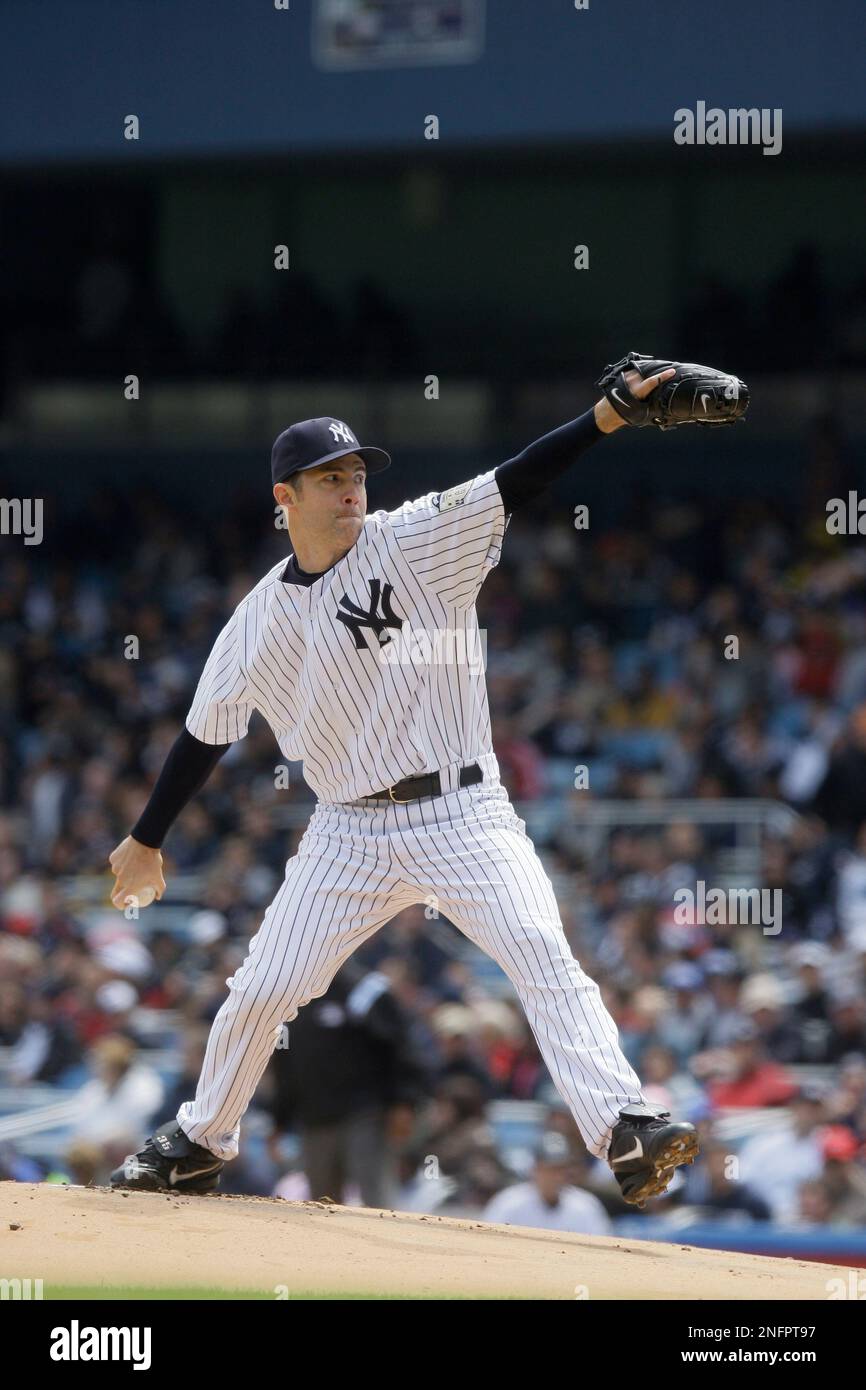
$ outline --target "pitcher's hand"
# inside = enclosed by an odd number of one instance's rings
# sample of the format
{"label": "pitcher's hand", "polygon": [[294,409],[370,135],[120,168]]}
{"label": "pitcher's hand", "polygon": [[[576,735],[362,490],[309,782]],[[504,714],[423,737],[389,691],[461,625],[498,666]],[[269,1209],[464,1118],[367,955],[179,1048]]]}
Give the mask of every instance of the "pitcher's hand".
{"label": "pitcher's hand", "polygon": [[161,900],[166,888],[164,877],[162,853],[159,849],[144,846],[128,835],[115,849],[109,857],[109,864],[116,880],[111,895],[112,904],[122,911],[129,905],[128,900],[133,897],[141,908],[150,904],[154,899]]}
{"label": "pitcher's hand", "polygon": [[[629,389],[636,398],[643,399],[654,391],[657,386],[675,376],[675,370],[671,368],[645,379],[634,369],[628,370],[623,374]],[[605,433],[610,433],[624,426],[625,422],[616,412],[605,398],[601,398],[594,407],[595,418],[598,428]]]}

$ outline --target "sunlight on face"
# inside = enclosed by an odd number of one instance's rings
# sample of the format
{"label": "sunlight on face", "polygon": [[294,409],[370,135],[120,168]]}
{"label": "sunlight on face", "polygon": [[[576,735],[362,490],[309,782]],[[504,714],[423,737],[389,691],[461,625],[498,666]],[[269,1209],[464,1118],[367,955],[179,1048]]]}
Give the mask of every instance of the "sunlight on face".
{"label": "sunlight on face", "polygon": [[293,544],[297,550],[316,556],[317,563],[323,565],[333,563],[333,557],[347,553],[356,542],[362,532],[367,511],[366,466],[359,454],[350,453],[297,475],[275,489],[275,495],[283,508]]}
{"label": "sunlight on face", "polygon": [[357,454],[350,454],[305,472],[299,490],[296,494],[298,504],[297,515],[304,525],[315,528],[322,534],[332,527],[359,532],[367,511],[366,484],[366,466]]}

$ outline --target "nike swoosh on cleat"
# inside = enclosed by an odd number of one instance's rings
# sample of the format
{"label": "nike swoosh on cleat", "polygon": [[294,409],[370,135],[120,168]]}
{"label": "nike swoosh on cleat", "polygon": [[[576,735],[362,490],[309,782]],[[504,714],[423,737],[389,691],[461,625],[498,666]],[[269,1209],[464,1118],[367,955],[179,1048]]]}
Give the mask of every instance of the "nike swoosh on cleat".
{"label": "nike swoosh on cleat", "polygon": [[185,1172],[181,1173],[175,1166],[169,1176],[169,1181],[171,1185],[177,1185],[178,1181],[188,1181],[197,1177],[209,1174],[219,1170],[221,1164],[218,1163],[206,1168],[192,1172]]}
{"label": "nike swoosh on cleat", "polygon": [[633,1150],[612,1160],[611,1164],[621,1163],[636,1158],[640,1158],[644,1156],[644,1151],[641,1142],[639,1138],[635,1138],[635,1146]]}
{"label": "nike swoosh on cleat", "polygon": [[710,395],[707,393],[701,393],[701,400],[704,413],[707,413],[707,407],[706,402],[710,399]]}

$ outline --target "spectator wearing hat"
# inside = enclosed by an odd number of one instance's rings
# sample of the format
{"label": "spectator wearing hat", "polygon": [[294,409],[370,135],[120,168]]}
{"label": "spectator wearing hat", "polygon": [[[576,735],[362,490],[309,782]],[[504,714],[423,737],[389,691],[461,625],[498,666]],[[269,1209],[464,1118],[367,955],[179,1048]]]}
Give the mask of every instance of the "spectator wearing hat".
{"label": "spectator wearing hat", "polygon": [[830,954],[826,946],[818,942],[804,942],[794,947],[789,954],[788,963],[794,972],[794,994],[790,1011],[792,1024],[799,1036],[799,1047],[796,1062],[823,1065],[828,1060],[828,1044],[832,1027],[830,1019],[830,996],[824,980]]}
{"label": "spectator wearing hat", "polygon": [[835,1064],[850,1053],[866,1053],[866,1002],[857,986],[852,982],[834,992],[830,1006],[831,1031],[827,1044],[827,1062]]}
{"label": "spectator wearing hat", "polygon": [[658,1021],[655,1036],[657,1041],[672,1051],[680,1062],[685,1063],[698,1048],[708,1025],[712,1011],[712,1002],[702,990],[703,974],[700,968],[691,961],[676,961],[662,973],[661,984],[672,993],[671,1005]]}
{"label": "spectator wearing hat", "polygon": [[792,1064],[800,1061],[800,1034],[788,1017],[786,1011],[787,1000],[784,988],[774,975],[767,973],[758,973],[747,978],[741,988],[739,1005],[742,1014],[753,1021],[758,1031],[768,1056],[778,1062]]}
{"label": "spectator wearing hat", "polygon": [[441,1004],[434,1012],[431,1019],[438,1055],[434,1070],[435,1081],[467,1076],[478,1085],[487,1099],[493,1098],[494,1086],[483,1057],[479,1038],[481,1026],[472,1009],[460,1004]]}
{"label": "spectator wearing hat", "polygon": [[610,1223],[601,1201],[590,1193],[570,1184],[569,1179],[573,1156],[567,1139],[556,1131],[543,1133],[535,1149],[531,1179],[500,1191],[485,1207],[482,1216],[484,1220],[495,1223],[563,1231],[586,1235],[608,1235],[611,1231]]}
{"label": "spectator wearing hat", "polygon": [[713,1004],[713,1009],[699,1044],[700,1050],[728,1046],[742,1021],[739,1005],[739,994],[744,971],[734,951],[719,948],[707,952],[700,960],[706,983],[707,993]]}
{"label": "spectator wearing hat", "polygon": [[740,1152],[739,1170],[742,1181],[770,1206],[774,1221],[783,1222],[795,1219],[800,1209],[799,1190],[802,1184],[821,1177],[824,1167],[821,1126],[825,1123],[825,1091],[807,1083],[798,1089],[791,1101],[790,1109],[781,1116],[778,1125],[747,1140]]}

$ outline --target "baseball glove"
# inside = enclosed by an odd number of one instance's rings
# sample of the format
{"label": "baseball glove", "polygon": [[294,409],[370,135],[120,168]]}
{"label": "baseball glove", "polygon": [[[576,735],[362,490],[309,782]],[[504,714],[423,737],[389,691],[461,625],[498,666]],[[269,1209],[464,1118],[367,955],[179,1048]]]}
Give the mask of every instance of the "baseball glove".
{"label": "baseball glove", "polygon": [[[624,359],[607,366],[597,382],[614,410],[630,425],[640,427],[651,425],[665,431],[684,424],[728,425],[743,417],[749,402],[749,388],[737,377],[703,365],[665,360],[631,351]],[[659,385],[644,399],[635,398],[626,384],[624,373],[629,369],[637,370],[645,380],[671,367],[677,374]]]}

